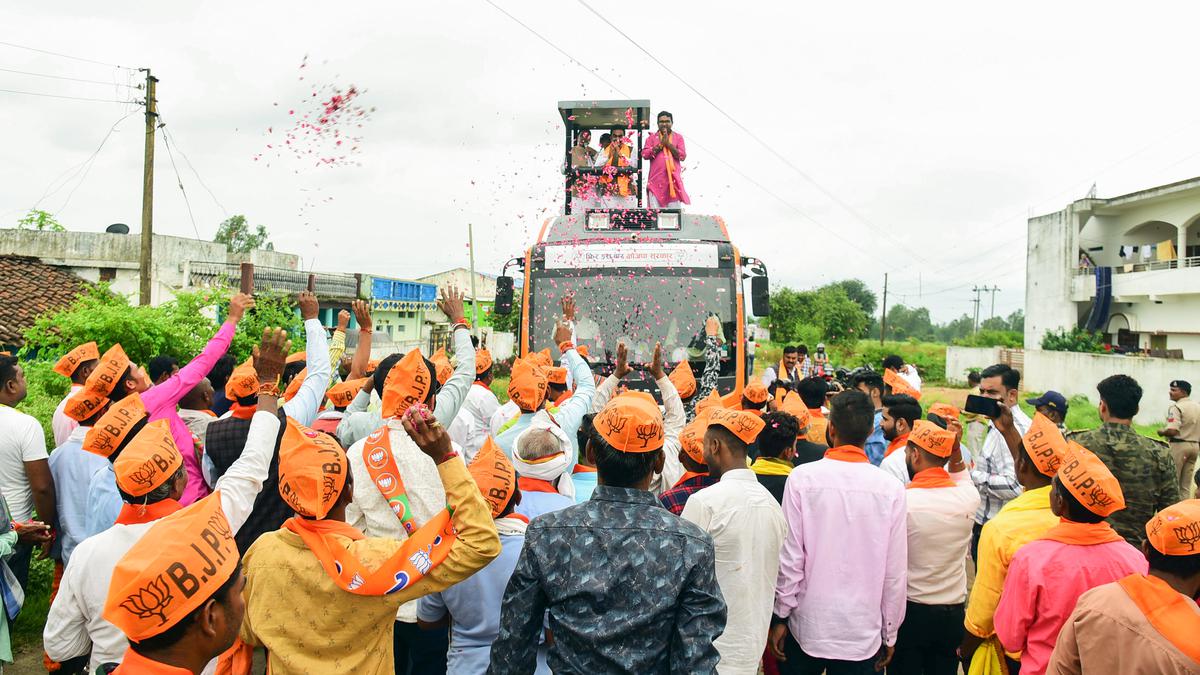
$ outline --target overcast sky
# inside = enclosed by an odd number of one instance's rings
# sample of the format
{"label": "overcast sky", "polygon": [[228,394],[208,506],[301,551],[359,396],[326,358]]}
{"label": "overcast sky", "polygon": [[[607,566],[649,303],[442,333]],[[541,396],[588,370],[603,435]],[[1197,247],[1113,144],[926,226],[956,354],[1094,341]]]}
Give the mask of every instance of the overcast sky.
{"label": "overcast sky", "polygon": [[[268,227],[277,249],[300,254],[315,270],[417,276],[467,264],[466,223],[474,223],[478,269],[491,272],[529,245],[542,219],[560,209],[562,133],[555,102],[566,99],[650,98],[653,110],[670,109],[690,151],[684,176],[696,212],[722,214],[742,252],[766,260],[774,283],[801,288],[858,276],[880,291],[885,270],[892,276],[889,302],[928,306],[940,322],[971,310],[971,285],[998,285],[997,314],[1023,307],[1026,217],[1059,209],[1097,183],[1102,197],[1200,174],[1200,90],[1195,84],[1197,3],[1104,3],[687,3],[608,6],[586,1],[698,91],[676,78],[577,1],[497,2],[517,18],[594,71],[584,69],[483,0],[412,3],[254,3],[244,2],[6,4],[0,11],[0,41],[121,65],[154,68],[163,119],[179,147],[175,157],[195,220],[193,225],[161,137],[157,150],[155,232],[210,239],[223,218],[240,213]],[[54,213],[70,229],[99,231],[111,222],[140,223],[143,128],[136,106],[0,93],[5,161],[0,162],[0,225],[9,227],[33,205]],[[362,129],[354,164],[318,167],[268,149],[310,104],[312,88],[365,88],[358,102],[374,109]],[[138,83],[138,73],[0,45],[0,68],[123,84]],[[0,70],[0,89],[126,101],[143,95],[127,87],[29,76]],[[124,116],[85,173],[76,170]],[[786,165],[738,125],[787,158]],[[328,145],[302,147],[328,156]]]}

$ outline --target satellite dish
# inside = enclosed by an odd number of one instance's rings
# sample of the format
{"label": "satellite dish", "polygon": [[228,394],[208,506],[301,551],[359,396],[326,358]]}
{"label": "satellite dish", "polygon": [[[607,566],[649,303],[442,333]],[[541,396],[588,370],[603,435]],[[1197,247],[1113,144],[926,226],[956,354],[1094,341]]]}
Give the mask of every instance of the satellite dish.
{"label": "satellite dish", "polygon": [[128,225],[121,223],[115,223],[108,226],[105,231],[109,233],[127,235],[130,231]]}

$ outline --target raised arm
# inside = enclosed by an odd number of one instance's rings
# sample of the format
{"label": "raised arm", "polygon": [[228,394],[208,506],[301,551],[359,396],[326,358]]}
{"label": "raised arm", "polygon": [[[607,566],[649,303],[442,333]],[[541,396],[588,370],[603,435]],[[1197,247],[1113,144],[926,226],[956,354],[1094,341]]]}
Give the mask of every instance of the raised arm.
{"label": "raised arm", "polygon": [[669,438],[678,438],[687,422],[683,403],[676,388],[673,384],[663,368],[661,344],[657,344],[655,350],[651,367],[651,374],[654,379],[662,397],[664,412],[664,435]]}
{"label": "raised arm", "polygon": [[451,320],[454,352],[457,363],[451,376],[437,393],[434,415],[438,422],[444,425],[449,425],[458,413],[475,378],[475,351],[471,341],[471,334],[465,320],[463,305],[463,294],[455,289],[451,288],[444,291],[438,306]]}
{"label": "raised arm", "polygon": [[[368,303],[362,300],[354,300],[352,306],[356,321],[359,327],[359,337],[352,361],[349,376],[351,380],[361,378],[366,372],[371,355],[371,348],[373,332],[373,324]],[[369,403],[369,392],[367,392],[367,403]],[[363,404],[362,410],[366,410],[366,404]]]}
{"label": "raised arm", "polygon": [[315,295],[306,291],[299,294],[299,300],[306,336],[306,354],[307,374],[295,397],[283,406],[285,414],[305,426],[311,426],[316,417],[319,406],[324,397],[331,378],[328,341],[324,326],[318,321],[319,304]]}
{"label": "raised arm", "polygon": [[328,353],[331,366],[331,383],[338,374],[339,366],[346,349],[346,330],[349,319],[349,312],[345,310],[340,310],[338,317],[338,325],[329,340],[329,349]]}
{"label": "raised arm", "polygon": [[227,318],[218,331],[198,355],[176,373],[163,382],[150,388],[141,394],[143,405],[152,415],[165,408],[172,408],[204,378],[208,375],[216,363],[229,349],[238,323],[247,309],[254,307],[255,301],[251,296],[239,293],[231,298]]}
{"label": "raised arm", "polygon": [[444,426],[426,421],[417,414],[406,414],[402,419],[403,427],[424,453],[433,459],[446,492],[446,501],[457,536],[446,558],[415,584],[396,593],[403,603],[444,589],[469,577],[499,555],[501,547],[491,510],[468,471],[464,462],[454,454],[451,442]]}
{"label": "raised arm", "polygon": [[592,412],[597,413],[603,409],[615,394],[620,381],[632,371],[627,364],[627,349],[623,342],[617,345],[615,365],[614,371],[603,381],[597,389],[592,401]]}
{"label": "raised arm", "polygon": [[265,329],[261,343],[253,350],[254,366],[259,380],[259,392],[256,411],[253,416],[242,453],[216,483],[213,490],[220,491],[222,507],[231,526],[236,533],[250,516],[256,498],[269,474],[269,467],[273,456],[280,423],[277,413],[278,382],[291,346],[285,331],[278,329]]}

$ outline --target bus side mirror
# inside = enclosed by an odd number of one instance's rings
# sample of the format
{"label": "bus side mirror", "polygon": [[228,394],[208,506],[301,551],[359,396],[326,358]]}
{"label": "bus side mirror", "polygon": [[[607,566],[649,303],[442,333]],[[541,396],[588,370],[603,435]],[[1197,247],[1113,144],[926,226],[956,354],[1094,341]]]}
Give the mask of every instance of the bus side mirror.
{"label": "bus side mirror", "polygon": [[751,290],[752,312],[757,317],[762,317],[769,316],[770,312],[770,303],[769,280],[767,276],[756,276],[751,278]]}
{"label": "bus side mirror", "polygon": [[496,293],[493,311],[498,315],[508,315],[512,312],[514,296],[514,285],[513,278],[509,276],[499,276],[496,281]]}

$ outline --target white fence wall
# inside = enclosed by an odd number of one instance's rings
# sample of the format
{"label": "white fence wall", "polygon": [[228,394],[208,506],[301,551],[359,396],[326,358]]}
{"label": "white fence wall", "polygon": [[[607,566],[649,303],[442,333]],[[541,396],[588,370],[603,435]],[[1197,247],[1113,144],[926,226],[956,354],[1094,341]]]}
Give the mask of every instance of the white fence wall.
{"label": "white fence wall", "polygon": [[[1163,421],[1169,403],[1168,390],[1170,380],[1181,379],[1200,387],[1200,361],[1037,350],[1025,350],[1021,387],[1023,391],[1037,391],[1056,390],[1068,397],[1083,395],[1096,405],[1100,402],[1096,386],[1102,379],[1115,374],[1126,374],[1138,381],[1144,391],[1140,411],[1135,420],[1143,424],[1153,424]],[[949,382],[961,382],[965,380],[964,369],[989,365],[999,361],[999,349],[949,347],[947,351],[946,376]]]}

